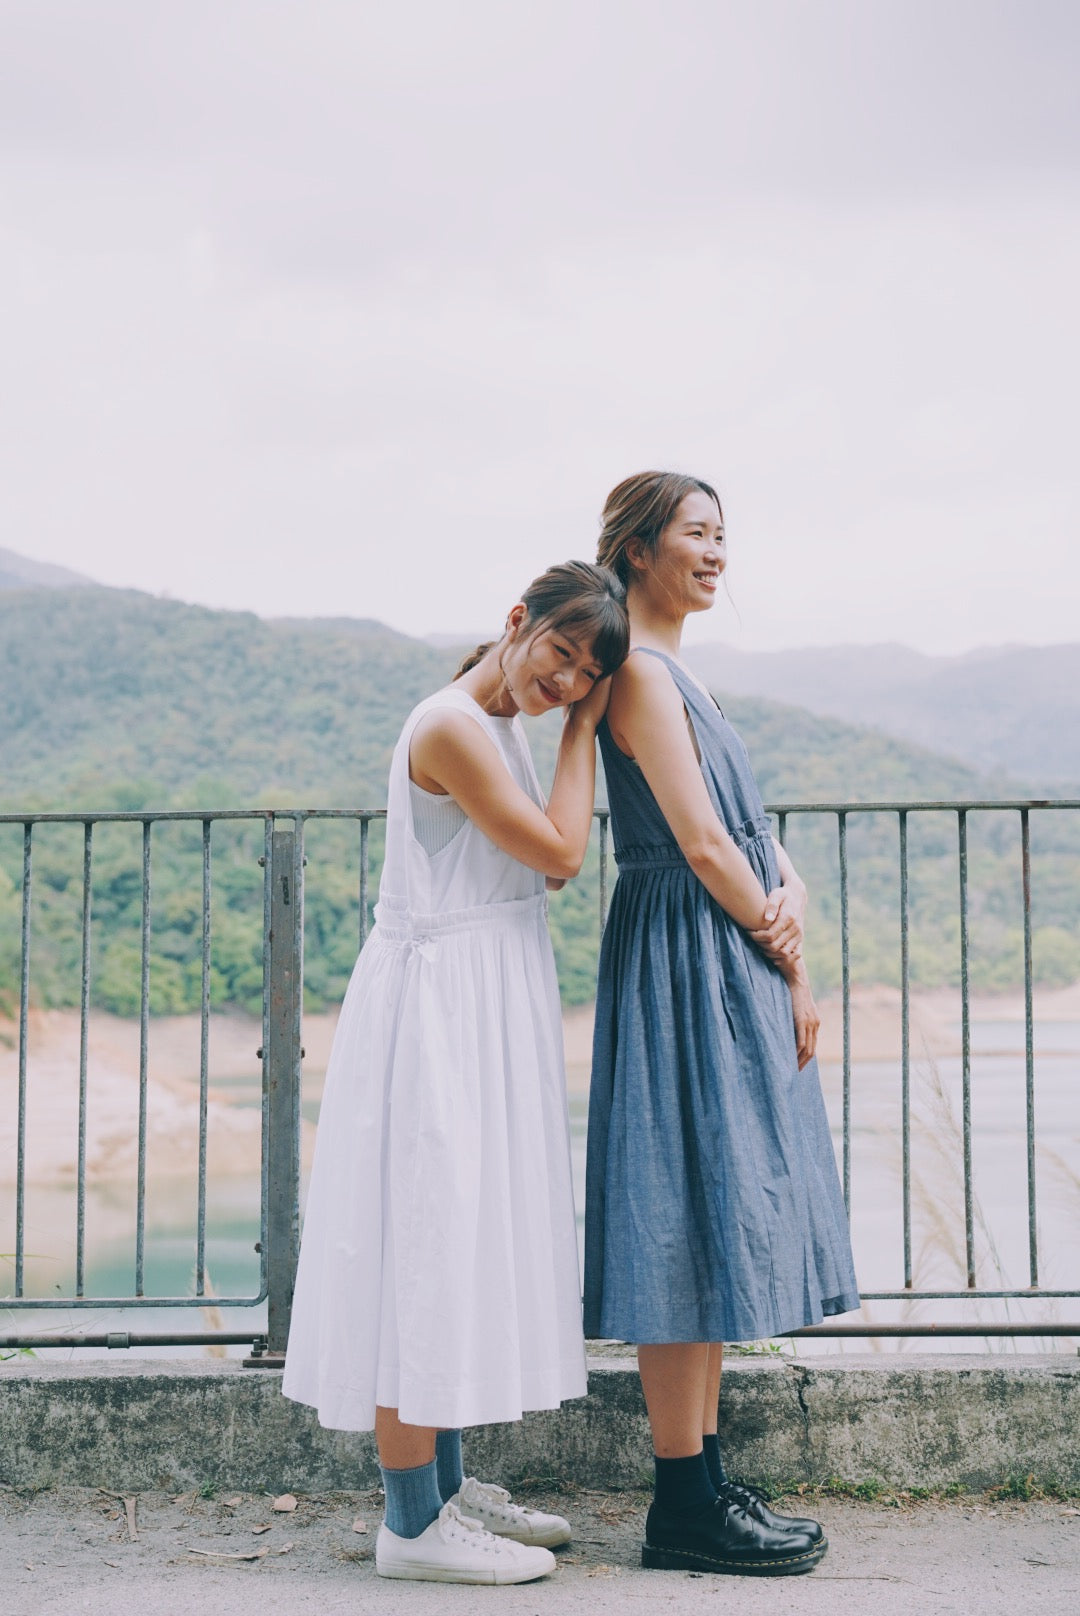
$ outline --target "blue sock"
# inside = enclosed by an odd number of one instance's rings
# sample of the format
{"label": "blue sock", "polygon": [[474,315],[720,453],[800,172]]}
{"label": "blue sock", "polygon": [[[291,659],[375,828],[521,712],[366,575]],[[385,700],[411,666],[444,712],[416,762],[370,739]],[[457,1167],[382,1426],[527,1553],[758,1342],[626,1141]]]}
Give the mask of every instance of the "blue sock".
{"label": "blue sock", "polygon": [[703,1435],[703,1452],[710,1479],[715,1488],[719,1489],[728,1479],[721,1455],[718,1435],[714,1433]]}
{"label": "blue sock", "polygon": [[433,1459],[429,1464],[407,1469],[389,1469],[380,1467],[385,1491],[385,1522],[390,1531],[403,1538],[416,1538],[438,1517],[443,1503],[438,1487],[436,1463]]}
{"label": "blue sock", "polygon": [[436,1459],[439,1491],[444,1504],[458,1492],[463,1480],[463,1465],[460,1429],[445,1429],[436,1434]]}
{"label": "blue sock", "polygon": [[667,1459],[654,1456],[656,1482],[655,1487],[655,1501],[661,1508],[682,1514],[693,1514],[710,1507],[716,1498],[717,1491],[710,1479],[703,1451],[691,1456]]}

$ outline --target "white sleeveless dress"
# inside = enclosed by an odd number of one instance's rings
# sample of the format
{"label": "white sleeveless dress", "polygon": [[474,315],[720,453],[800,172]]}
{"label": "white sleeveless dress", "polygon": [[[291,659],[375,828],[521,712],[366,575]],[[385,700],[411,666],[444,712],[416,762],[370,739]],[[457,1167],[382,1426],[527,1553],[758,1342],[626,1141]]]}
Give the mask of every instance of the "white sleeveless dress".
{"label": "white sleeveless dress", "polygon": [[436,854],[428,856],[415,833],[407,754],[415,724],[435,707],[464,711],[488,733],[514,778],[535,801],[543,802],[519,719],[494,718],[452,685],[418,705],[405,724],[390,766],[385,860],[374,927],[359,957],[343,1005],[328,1067],[306,1213],[283,1383],[284,1395],[315,1407],[324,1427],[372,1430],[376,1404],[396,1408],[406,1424],[451,1427],[517,1420],[525,1410],[552,1408],[587,1391],[558,988],[546,919],[544,878],[500,850],[469,819]]}

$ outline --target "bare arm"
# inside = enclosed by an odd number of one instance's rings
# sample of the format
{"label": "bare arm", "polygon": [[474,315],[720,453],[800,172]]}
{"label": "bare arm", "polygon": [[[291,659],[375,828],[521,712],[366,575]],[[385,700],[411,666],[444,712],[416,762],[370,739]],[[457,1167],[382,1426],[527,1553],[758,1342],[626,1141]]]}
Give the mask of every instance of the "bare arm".
{"label": "bare arm", "polygon": [[801,958],[804,932],[807,890],[782,845],[772,838],[782,885],[769,892],[764,925],[750,934],[768,958],[781,965]]}
{"label": "bare arm", "polygon": [[[608,721],[614,738],[638,763],[690,867],[722,908],[753,937],[775,921],[783,887],[767,895],[746,859],[721,824],[710,799],[686,723],[683,701],[668,671],[652,657],[631,657],[613,679]],[[801,957],[801,927],[796,955],[782,953],[773,959],[787,981],[791,993],[799,1069],[807,1064],[815,1050],[819,1019]],[[794,873],[785,853],[779,865]]]}
{"label": "bare arm", "polygon": [[490,738],[473,718],[452,709],[436,709],[417,724],[410,748],[410,775],[422,788],[451,795],[467,815],[496,845],[529,867],[560,883],[577,874],[583,861],[591,828],[595,780],[595,731],[607,700],[606,686],[566,711],[552,792],[546,810],[541,809],[510,775]]}
{"label": "bare arm", "polygon": [[614,677],[608,719],[615,741],[636,760],[688,864],[715,900],[740,925],[750,931],[762,926],[767,897],[751,866],[719,820],[707,789],[687,726],[681,696],[668,670],[652,656],[631,656]]}

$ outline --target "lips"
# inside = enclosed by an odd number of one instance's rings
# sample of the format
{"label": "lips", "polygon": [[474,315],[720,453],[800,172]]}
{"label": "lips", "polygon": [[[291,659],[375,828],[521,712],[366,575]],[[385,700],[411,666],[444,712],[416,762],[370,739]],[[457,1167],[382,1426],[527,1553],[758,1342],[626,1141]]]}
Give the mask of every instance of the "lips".
{"label": "lips", "polygon": [[693,575],[696,581],[704,587],[714,591],[717,588],[719,580],[719,572],[713,571],[695,572]]}
{"label": "lips", "polygon": [[537,685],[542,695],[547,702],[552,705],[558,705],[561,699],[559,692],[541,680],[537,680]]}

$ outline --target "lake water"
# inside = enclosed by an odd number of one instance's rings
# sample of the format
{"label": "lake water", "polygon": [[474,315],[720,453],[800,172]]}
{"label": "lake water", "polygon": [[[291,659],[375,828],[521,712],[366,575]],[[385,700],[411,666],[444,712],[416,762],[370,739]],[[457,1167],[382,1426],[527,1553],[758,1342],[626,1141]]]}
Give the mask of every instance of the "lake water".
{"label": "lake water", "polygon": [[[1016,1022],[982,1020],[972,1024],[972,1148],[977,1276],[982,1289],[1020,1288],[1029,1284],[1025,1118],[1024,1028]],[[962,1289],[965,1258],[961,1132],[961,1064],[959,1058],[912,1057],[912,1253],[916,1288]],[[1040,1023],[1036,1033],[1036,1161],[1040,1283],[1045,1288],[1080,1289],[1080,1027],[1079,1021]],[[899,1289],[903,1280],[900,1151],[900,1075],[897,1061],[863,1061],[852,1066],[851,1219],[857,1270],[862,1290]],[[207,1268],[217,1295],[254,1295],[258,1287],[259,1184],[255,1178],[217,1178],[208,1189]],[[174,1177],[148,1186],[145,1281],[150,1294],[186,1294],[194,1271],[195,1180]],[[133,1281],[134,1187],[119,1183],[87,1187],[87,1292],[104,1296],[129,1292]],[[43,1294],[69,1295],[74,1283],[75,1188],[31,1188],[27,1191],[27,1277]],[[874,1302],[864,1304],[864,1317],[874,1322],[1080,1320],[1080,1297],[1061,1300]],[[3,1332],[152,1330],[163,1326],[162,1315],[144,1309],[11,1311],[0,1304]],[[983,1349],[985,1338],[798,1343],[797,1353]],[[182,1331],[260,1329],[266,1309],[216,1308],[184,1310],[175,1327]],[[570,1108],[578,1211],[584,1207],[585,1099],[574,1097]],[[992,1351],[1076,1351],[1080,1342],[1078,1338],[989,1339]],[[839,1158],[842,1096],[840,1067],[822,1066],[823,1085]],[[0,1188],[0,1260],[10,1275],[15,1190]],[[238,1103],[258,1105],[258,1093],[241,1085]],[[176,1347],[140,1352],[144,1356],[176,1356]],[[104,1354],[96,1349],[69,1349],[79,1356]],[[318,1099],[310,1099],[304,1110],[313,1119]],[[321,1079],[309,1073],[314,1094]]]}

